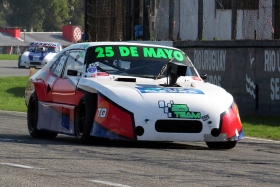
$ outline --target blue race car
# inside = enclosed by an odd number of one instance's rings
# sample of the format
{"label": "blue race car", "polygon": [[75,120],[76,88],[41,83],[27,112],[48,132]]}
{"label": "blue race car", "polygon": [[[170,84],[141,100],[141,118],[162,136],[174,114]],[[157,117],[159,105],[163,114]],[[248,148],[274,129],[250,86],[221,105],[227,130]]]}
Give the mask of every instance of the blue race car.
{"label": "blue race car", "polygon": [[18,67],[21,68],[30,67],[41,68],[46,64],[50,61],[49,60],[53,58],[56,54],[62,50],[62,46],[60,43],[50,42],[31,42],[28,49],[22,54],[19,57],[18,63]]}

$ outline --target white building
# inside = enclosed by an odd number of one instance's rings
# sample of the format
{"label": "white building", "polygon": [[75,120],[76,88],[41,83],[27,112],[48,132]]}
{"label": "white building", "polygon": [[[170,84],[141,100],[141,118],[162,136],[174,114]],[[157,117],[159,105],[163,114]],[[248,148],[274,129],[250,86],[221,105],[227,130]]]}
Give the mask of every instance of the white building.
{"label": "white building", "polygon": [[150,28],[151,38],[158,40],[198,40],[196,39],[205,40],[230,40],[235,39],[239,40],[246,39],[273,39],[274,35],[274,18],[273,14],[274,8],[274,2],[279,0],[150,0],[150,4],[154,5],[151,16],[152,28]]}

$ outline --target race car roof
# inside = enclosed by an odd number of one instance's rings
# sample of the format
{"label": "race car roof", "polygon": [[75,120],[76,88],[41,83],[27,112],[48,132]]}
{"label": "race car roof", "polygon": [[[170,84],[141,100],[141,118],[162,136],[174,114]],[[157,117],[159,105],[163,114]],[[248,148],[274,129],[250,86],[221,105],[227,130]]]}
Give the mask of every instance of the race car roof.
{"label": "race car roof", "polygon": [[177,48],[171,47],[173,46],[168,43],[168,45],[167,45],[164,43],[158,43],[157,41],[151,42],[147,42],[147,43],[143,41],[143,42],[126,41],[122,42],[110,42],[106,41],[104,42],[88,42],[73,44],[64,49],[66,50],[69,49],[80,49],[78,48],[86,49],[93,46],[108,45],[132,45],[145,46],[162,47],[164,46],[166,48],[175,49]]}
{"label": "race car roof", "polygon": [[[67,50],[83,49],[86,50],[91,47],[96,46],[139,46],[155,48],[165,48],[177,51],[178,50],[182,52],[182,53],[186,55],[183,51],[177,48],[171,46],[161,45],[160,45],[156,42],[153,44],[149,42],[149,43],[142,42],[140,43],[130,42],[124,41],[126,42],[108,42],[104,41],[106,42],[90,42],[80,43],[74,44],[68,47],[63,49],[61,52],[62,53]],[[192,66],[192,64],[188,56],[186,56],[186,60],[182,61],[184,64],[188,66]],[[172,59],[170,58],[169,60],[173,60],[173,57]]]}
{"label": "race car roof", "polygon": [[36,41],[34,42],[30,42],[30,47],[40,46],[41,47],[54,47],[63,46],[59,43],[53,42],[46,42],[40,41]]}

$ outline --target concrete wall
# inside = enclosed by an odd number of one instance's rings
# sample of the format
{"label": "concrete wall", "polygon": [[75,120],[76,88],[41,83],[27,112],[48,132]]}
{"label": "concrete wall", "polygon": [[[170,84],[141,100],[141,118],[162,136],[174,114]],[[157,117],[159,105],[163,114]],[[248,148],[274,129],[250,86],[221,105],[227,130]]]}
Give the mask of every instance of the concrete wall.
{"label": "concrete wall", "polygon": [[239,107],[240,113],[242,115],[254,114],[261,115],[265,115],[280,116],[280,110],[280,40],[260,40],[256,41],[252,40],[243,41],[203,41],[175,42],[174,46],[179,48],[186,52],[200,73],[207,73],[208,75],[207,81],[222,87],[232,94]]}

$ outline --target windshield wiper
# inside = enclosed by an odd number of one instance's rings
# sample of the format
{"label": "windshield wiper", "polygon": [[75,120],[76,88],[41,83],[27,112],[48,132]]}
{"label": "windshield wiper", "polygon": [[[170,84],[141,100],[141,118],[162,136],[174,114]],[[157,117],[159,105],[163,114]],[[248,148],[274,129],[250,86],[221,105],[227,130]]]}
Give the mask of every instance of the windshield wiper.
{"label": "windshield wiper", "polygon": [[162,77],[163,73],[166,71],[168,63],[171,63],[174,59],[174,57],[173,57],[168,61],[169,62],[165,64],[162,68],[159,73],[155,78],[156,81],[159,77]]}

